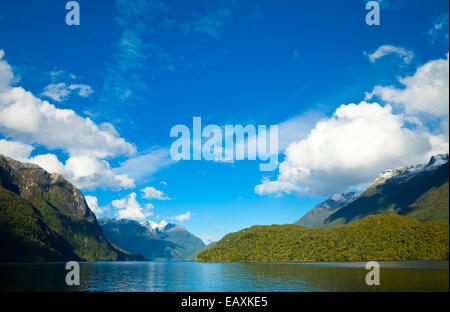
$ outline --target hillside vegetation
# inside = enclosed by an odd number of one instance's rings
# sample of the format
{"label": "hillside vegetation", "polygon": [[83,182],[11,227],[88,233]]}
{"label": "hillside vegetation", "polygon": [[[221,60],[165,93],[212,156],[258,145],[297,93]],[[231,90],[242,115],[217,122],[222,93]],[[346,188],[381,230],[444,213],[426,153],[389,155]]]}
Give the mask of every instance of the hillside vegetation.
{"label": "hillside vegetation", "polygon": [[263,226],[256,226],[233,233],[227,235],[211,248],[198,254],[196,260],[200,262],[223,262],[240,261],[244,262],[261,261],[324,261],[415,260],[448,259],[449,251],[449,226],[447,222],[436,221],[422,222],[410,217],[399,216],[392,214],[385,214],[381,215],[370,215],[354,223],[335,227],[330,229],[310,228],[292,224]]}
{"label": "hillside vegetation", "polygon": [[57,174],[51,174],[36,165],[23,163],[6,156],[0,155],[0,247],[2,251],[0,261],[5,262],[74,260],[101,261],[113,260],[142,259],[142,256],[134,256],[115,247],[105,238],[94,214],[89,208],[81,192],[63,177]]}

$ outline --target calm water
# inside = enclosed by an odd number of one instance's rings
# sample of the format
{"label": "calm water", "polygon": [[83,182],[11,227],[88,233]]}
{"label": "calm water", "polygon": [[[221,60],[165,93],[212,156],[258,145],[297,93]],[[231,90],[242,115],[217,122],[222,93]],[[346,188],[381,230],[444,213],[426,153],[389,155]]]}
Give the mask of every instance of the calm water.
{"label": "calm water", "polygon": [[366,286],[365,281],[366,270],[364,262],[350,263],[207,263],[183,262],[112,262],[80,263],[81,286],[65,286],[66,269],[64,263],[26,264],[0,264],[0,291],[144,291],[148,292],[159,291],[307,291],[449,291],[449,261],[380,262],[380,286]]}

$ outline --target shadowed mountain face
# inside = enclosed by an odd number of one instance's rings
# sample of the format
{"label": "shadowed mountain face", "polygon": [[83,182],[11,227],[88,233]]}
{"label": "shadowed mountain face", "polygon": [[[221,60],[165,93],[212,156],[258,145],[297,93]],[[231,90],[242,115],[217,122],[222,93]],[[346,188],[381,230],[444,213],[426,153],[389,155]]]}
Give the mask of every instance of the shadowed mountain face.
{"label": "shadowed mountain face", "polygon": [[356,200],[345,206],[339,209],[328,217],[324,222],[324,227],[330,227],[359,220],[368,215],[376,214],[393,213],[400,215],[411,216],[422,221],[439,220],[448,222],[449,214],[449,159],[448,155],[438,155],[431,158],[428,164],[407,167],[403,167],[383,172]]}
{"label": "shadowed mountain face", "polygon": [[36,261],[81,260],[96,261],[136,259],[137,258],[114,247],[110,242],[106,240],[94,214],[89,208],[81,192],[59,174],[51,174],[37,165],[20,162],[0,154],[0,223],[1,243],[0,247],[2,251],[1,261]]}
{"label": "shadowed mountain face", "polygon": [[315,207],[298,220],[294,224],[300,225],[308,227],[323,227],[323,222],[332,214],[341,208],[347,205],[355,200],[360,194],[353,192],[347,192],[340,194],[336,194],[332,196],[325,201]]}
{"label": "shadowed mountain face", "polygon": [[107,218],[104,218],[99,220],[101,226],[107,238],[116,245],[131,252],[142,254],[147,258],[151,260],[185,260],[187,259],[205,246],[202,240],[189,232],[183,227],[179,225],[162,222],[158,224],[150,221],[146,223],[140,223],[136,221],[124,219],[119,220]]}

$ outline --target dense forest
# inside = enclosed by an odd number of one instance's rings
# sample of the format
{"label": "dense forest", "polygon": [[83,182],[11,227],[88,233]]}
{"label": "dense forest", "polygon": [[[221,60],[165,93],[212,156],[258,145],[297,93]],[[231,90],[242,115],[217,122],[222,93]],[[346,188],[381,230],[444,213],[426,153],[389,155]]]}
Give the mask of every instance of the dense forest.
{"label": "dense forest", "polygon": [[197,255],[197,262],[223,262],[240,261],[244,262],[263,261],[324,261],[415,260],[448,259],[449,253],[449,228],[448,223],[439,221],[422,222],[410,217],[399,216],[392,214],[370,215],[354,223],[343,225],[328,229],[303,227],[295,224],[260,226],[256,226],[233,233],[227,235],[211,248],[203,251]]}

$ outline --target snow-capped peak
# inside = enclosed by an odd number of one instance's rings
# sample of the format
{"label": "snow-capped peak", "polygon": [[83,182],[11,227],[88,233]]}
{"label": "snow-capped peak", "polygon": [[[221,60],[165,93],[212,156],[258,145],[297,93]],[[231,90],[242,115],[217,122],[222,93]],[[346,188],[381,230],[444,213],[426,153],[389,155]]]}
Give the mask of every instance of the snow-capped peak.
{"label": "snow-capped peak", "polygon": [[343,197],[342,194],[333,194],[335,195],[331,196],[331,199],[335,201],[339,201],[342,200]]}
{"label": "snow-capped peak", "polygon": [[449,162],[449,154],[437,154],[439,155],[432,156],[429,162],[426,166],[426,167],[431,168],[435,168],[440,166],[448,162]]}
{"label": "snow-capped peak", "polygon": [[388,180],[390,180],[390,182],[399,181],[405,182],[417,174],[421,172],[434,170],[448,162],[449,162],[449,154],[437,154],[439,155],[432,156],[427,164],[423,164],[413,165],[405,167],[398,167],[394,169],[389,169],[382,172],[372,183],[369,187],[374,187],[378,185],[383,184]]}
{"label": "snow-capped peak", "polygon": [[156,230],[163,231],[164,229],[168,224],[165,220],[162,220],[159,224],[153,221],[149,220],[147,222],[141,223],[144,226],[152,230]]}
{"label": "snow-capped peak", "polygon": [[335,194],[330,197],[330,200],[337,202],[349,202],[354,200],[360,194],[353,192],[346,192],[342,193],[339,193]]}

